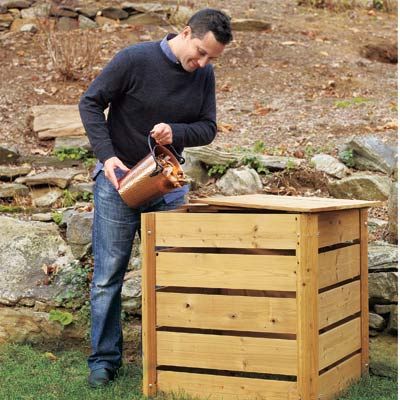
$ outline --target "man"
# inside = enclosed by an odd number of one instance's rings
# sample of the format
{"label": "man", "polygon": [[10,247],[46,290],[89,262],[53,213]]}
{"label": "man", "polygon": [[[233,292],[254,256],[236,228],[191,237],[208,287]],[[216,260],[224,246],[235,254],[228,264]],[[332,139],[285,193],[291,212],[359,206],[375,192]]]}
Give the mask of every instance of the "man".
{"label": "man", "polygon": [[[127,48],[119,52],[93,82],[81,99],[79,106],[80,114],[94,152],[100,162],[95,170],[94,177],[96,181],[94,195],[95,211],[93,229],[94,272],[91,290],[91,333],[92,353],[87,361],[90,369],[89,384],[93,387],[101,387],[113,380],[121,364],[122,355],[121,302],[121,289],[124,275],[130,257],[134,235],[140,227],[140,213],[173,209],[184,203],[187,186],[173,191],[137,209],[133,209],[124,204],[118,193],[118,179],[135,164],[148,154],[147,138],[150,133],[155,142],[162,145],[172,144],[180,154],[185,147],[205,145],[211,143],[216,134],[215,78],[210,61],[220,56],[232,37],[229,18],[222,12],[214,9],[203,9],[193,15],[184,29],[177,35],[169,34],[162,41],[142,43]],[[109,106],[107,121],[104,116],[104,111]]]}

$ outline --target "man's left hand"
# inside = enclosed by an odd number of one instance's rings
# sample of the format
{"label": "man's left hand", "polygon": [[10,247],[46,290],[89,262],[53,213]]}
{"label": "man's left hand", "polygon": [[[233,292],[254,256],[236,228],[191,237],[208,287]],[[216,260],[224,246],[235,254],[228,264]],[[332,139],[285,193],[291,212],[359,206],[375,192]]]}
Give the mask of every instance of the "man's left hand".
{"label": "man's left hand", "polygon": [[150,133],[151,133],[151,137],[158,143],[156,144],[163,145],[172,144],[173,140],[173,135],[171,127],[168,124],[164,123],[159,123],[154,126]]}

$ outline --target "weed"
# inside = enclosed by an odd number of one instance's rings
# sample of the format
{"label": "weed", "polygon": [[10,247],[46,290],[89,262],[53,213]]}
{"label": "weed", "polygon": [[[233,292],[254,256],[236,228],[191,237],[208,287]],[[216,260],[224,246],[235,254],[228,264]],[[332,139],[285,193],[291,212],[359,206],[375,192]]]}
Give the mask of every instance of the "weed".
{"label": "weed", "polygon": [[56,212],[52,212],[51,217],[54,222],[58,225],[60,225],[62,221],[63,217],[62,213],[55,211]]}
{"label": "weed", "polygon": [[211,166],[208,170],[208,175],[211,176],[215,176],[219,177],[225,174],[227,170],[231,167],[231,164],[229,163],[225,164],[216,164]]}
{"label": "weed", "polygon": [[89,152],[87,149],[75,147],[62,147],[64,148],[57,149],[52,153],[61,161],[63,161],[67,159],[76,160],[83,160],[88,158]]}
{"label": "weed", "polygon": [[359,105],[366,104],[366,103],[371,100],[361,97],[355,97],[352,99],[348,100],[344,100],[336,101],[335,103],[335,107],[338,108],[347,108],[354,105]]}
{"label": "weed", "polygon": [[258,140],[254,143],[253,148],[253,152],[262,154],[266,152],[267,149],[265,143],[263,141],[259,140]]}
{"label": "weed", "polygon": [[100,63],[101,49],[101,45],[94,33],[87,30],[79,30],[68,32],[55,32],[54,25],[51,20],[44,19],[39,22],[40,30],[43,34],[41,43],[42,47],[50,59],[53,68],[64,80],[90,80],[94,78],[95,74],[95,66]]}
{"label": "weed", "polygon": [[343,163],[349,167],[354,167],[355,165],[355,163],[353,151],[352,149],[346,149],[348,150],[344,150],[339,153],[339,157],[342,161]]}
{"label": "weed", "polygon": [[72,323],[73,319],[73,317],[71,313],[59,310],[51,310],[49,314],[49,320],[58,322],[64,327]]}
{"label": "weed", "polygon": [[285,168],[287,171],[291,171],[295,169],[296,168],[296,164],[294,163],[295,162],[289,159],[286,164]]}
{"label": "weed", "polygon": [[246,154],[248,155],[244,155],[241,159],[241,164],[249,166],[249,167],[254,169],[260,174],[267,174],[270,172],[269,171],[265,166],[259,156],[253,154]]}

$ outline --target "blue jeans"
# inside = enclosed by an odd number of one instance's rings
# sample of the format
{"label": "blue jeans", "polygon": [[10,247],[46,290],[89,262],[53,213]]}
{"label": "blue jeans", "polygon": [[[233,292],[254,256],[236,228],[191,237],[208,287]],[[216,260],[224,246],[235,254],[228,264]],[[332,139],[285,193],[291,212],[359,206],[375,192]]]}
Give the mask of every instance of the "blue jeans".
{"label": "blue jeans", "polygon": [[[174,209],[185,203],[185,198],[183,196],[167,204],[163,197],[157,199],[137,209],[132,209],[125,204],[102,170],[98,175],[95,183],[94,198],[94,215],[92,243],[94,256],[94,271],[91,289],[91,337],[92,353],[88,359],[89,368],[93,370],[104,368],[115,370],[121,366],[122,354],[121,299],[121,291],[125,272],[130,258],[134,236],[140,228],[141,212],[162,211]],[[121,171],[116,170],[117,178],[121,177]]]}

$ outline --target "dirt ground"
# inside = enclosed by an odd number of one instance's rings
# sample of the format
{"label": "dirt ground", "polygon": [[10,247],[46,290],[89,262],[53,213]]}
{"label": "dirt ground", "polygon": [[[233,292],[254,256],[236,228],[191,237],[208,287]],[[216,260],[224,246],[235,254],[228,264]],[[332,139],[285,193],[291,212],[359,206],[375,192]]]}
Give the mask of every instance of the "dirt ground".
{"label": "dirt ground", "polygon": [[[235,32],[234,41],[215,65],[217,82],[218,115],[220,131],[215,144],[225,149],[252,145],[258,140],[264,141],[266,154],[291,155],[307,146],[310,152],[322,151],[335,154],[337,146],[353,134],[376,134],[386,141],[397,143],[397,65],[368,60],[360,55],[360,48],[369,43],[397,42],[397,17],[393,14],[357,9],[338,12],[320,9],[298,7],[296,0],[222,1],[195,1],[196,9],[207,5],[224,9],[236,18],[260,18],[272,23],[272,30],[260,32]],[[52,148],[52,141],[39,141],[31,130],[28,115],[31,106],[45,104],[75,104],[90,82],[89,78],[65,82],[54,70],[48,53],[43,48],[44,34],[17,33],[11,34],[1,32],[0,40],[0,143],[17,144],[23,155]],[[89,35],[89,45],[99,48],[96,72],[120,49],[138,41],[161,38],[174,27],[118,27],[108,31],[100,28],[86,33],[73,32],[59,34],[60,40],[67,41],[71,37],[79,43]],[[106,5],[119,3],[101,1]],[[183,5],[194,5],[187,1]]]}

